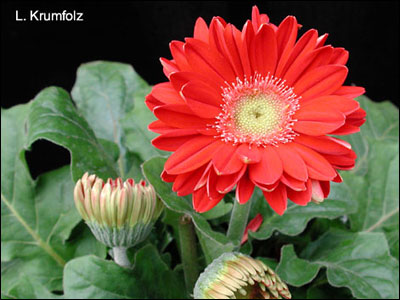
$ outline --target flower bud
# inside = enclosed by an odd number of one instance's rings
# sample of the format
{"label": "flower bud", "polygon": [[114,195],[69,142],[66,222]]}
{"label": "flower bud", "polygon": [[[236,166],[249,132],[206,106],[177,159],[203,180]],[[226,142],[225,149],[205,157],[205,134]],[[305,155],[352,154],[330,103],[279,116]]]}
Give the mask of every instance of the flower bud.
{"label": "flower bud", "polygon": [[200,276],[196,283],[194,290],[194,299],[201,299],[281,299],[283,298],[290,299],[291,295],[285,283],[276,275],[274,271],[264,264],[262,261],[254,259],[241,253],[233,252],[235,253],[225,253],[211,263]]}
{"label": "flower bud", "polygon": [[136,184],[133,179],[128,179],[124,183],[120,177],[114,180],[109,178],[106,183],[95,175],[90,175],[86,172],[80,180],[76,183],[74,191],[74,198],[75,204],[81,216],[86,222],[97,239],[104,244],[110,247],[120,247],[129,248],[143,241],[149,234],[156,220],[161,214],[163,207],[162,203],[157,197],[153,186],[147,185],[143,180]]}

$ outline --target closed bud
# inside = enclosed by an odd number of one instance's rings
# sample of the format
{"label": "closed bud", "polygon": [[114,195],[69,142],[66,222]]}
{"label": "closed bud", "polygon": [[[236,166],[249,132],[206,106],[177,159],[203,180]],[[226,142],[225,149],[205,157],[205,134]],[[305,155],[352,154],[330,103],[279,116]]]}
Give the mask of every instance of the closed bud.
{"label": "closed bud", "polygon": [[225,253],[211,263],[200,276],[197,281],[194,290],[194,298],[199,299],[290,299],[291,295],[286,284],[276,274],[276,273],[261,261],[254,259],[249,256],[239,253]]}
{"label": "closed bud", "polygon": [[95,175],[90,175],[86,172],[80,180],[76,183],[74,191],[74,200],[78,211],[89,227],[97,239],[104,244],[112,248],[116,247],[129,248],[143,241],[149,234],[156,220],[160,215],[164,206],[157,197],[153,186],[147,185],[143,180],[136,184],[133,179],[128,179],[124,183],[120,177],[114,180],[108,179],[106,183]]}

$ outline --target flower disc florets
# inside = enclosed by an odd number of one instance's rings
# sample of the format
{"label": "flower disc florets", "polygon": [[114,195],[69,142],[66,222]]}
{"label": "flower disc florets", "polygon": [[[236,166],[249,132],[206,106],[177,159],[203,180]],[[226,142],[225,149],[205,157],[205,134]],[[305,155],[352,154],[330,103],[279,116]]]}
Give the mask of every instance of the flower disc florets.
{"label": "flower disc florets", "polygon": [[218,120],[214,126],[217,130],[221,139],[226,142],[232,142],[233,144],[244,143],[257,146],[276,145],[280,143],[286,143],[294,139],[296,135],[292,128],[295,121],[292,117],[299,107],[299,99],[293,91],[293,89],[285,85],[285,81],[270,75],[263,77],[259,74],[253,77],[245,78],[243,82],[238,78],[236,83],[223,89],[223,98],[222,113],[216,118]]}

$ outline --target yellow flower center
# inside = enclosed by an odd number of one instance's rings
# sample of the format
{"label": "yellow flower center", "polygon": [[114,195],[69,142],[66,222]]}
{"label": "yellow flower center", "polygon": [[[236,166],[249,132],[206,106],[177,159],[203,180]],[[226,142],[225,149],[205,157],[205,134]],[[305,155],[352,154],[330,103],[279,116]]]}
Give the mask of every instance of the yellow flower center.
{"label": "yellow flower center", "polygon": [[282,80],[273,76],[262,77],[257,75],[244,80],[237,79],[237,83],[233,83],[228,87],[223,89],[223,100],[222,113],[217,117],[217,121],[213,126],[219,134],[217,137],[228,143],[229,142],[234,144],[245,143],[258,146],[277,145],[281,143],[287,143],[292,141],[296,135],[292,128],[295,121],[292,116],[299,107],[298,101],[300,98],[295,95],[292,88],[286,86]]}
{"label": "yellow flower center", "polygon": [[236,103],[233,119],[237,130],[244,134],[248,135],[261,136],[272,132],[279,127],[282,121],[283,104],[275,95],[250,95],[240,100]]}

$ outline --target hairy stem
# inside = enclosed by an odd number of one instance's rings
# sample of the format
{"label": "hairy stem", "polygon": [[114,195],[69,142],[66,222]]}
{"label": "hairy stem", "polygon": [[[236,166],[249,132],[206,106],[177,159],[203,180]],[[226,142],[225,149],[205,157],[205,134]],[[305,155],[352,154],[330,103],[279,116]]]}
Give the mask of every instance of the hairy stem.
{"label": "hairy stem", "polygon": [[251,200],[244,204],[240,204],[236,199],[234,202],[234,206],[232,211],[228,229],[227,236],[228,238],[239,245],[244,233],[248,220],[251,204]]}
{"label": "hairy stem", "polygon": [[125,247],[114,247],[113,250],[113,258],[115,262],[116,263],[121,266],[125,268],[131,268],[132,266],[127,256],[127,248]]}
{"label": "hairy stem", "polygon": [[199,275],[199,271],[197,253],[197,248],[195,232],[193,224],[191,218],[187,215],[183,215],[179,221],[179,226],[180,250],[184,273],[185,283],[188,293],[192,294],[195,283]]}

